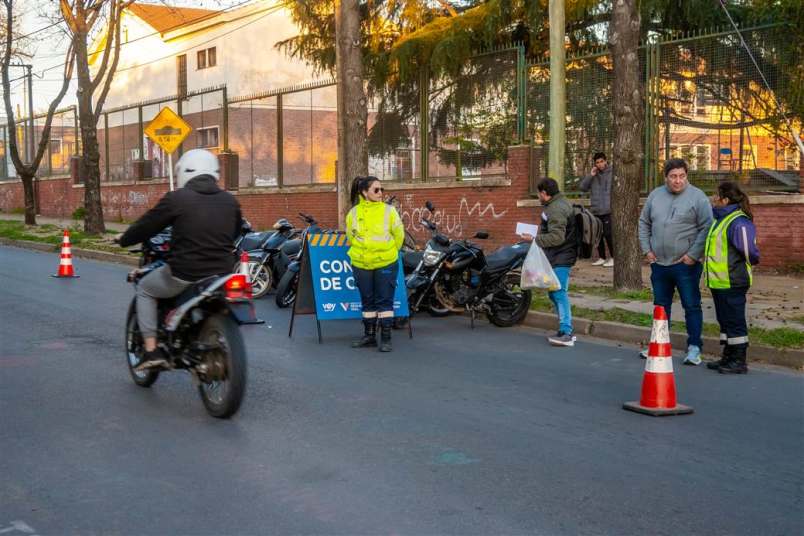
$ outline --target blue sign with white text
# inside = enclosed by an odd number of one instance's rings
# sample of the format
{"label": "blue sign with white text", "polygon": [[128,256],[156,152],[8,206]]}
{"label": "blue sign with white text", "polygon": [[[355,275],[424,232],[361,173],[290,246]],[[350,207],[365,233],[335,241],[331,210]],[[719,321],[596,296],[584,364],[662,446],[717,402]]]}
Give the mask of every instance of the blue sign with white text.
{"label": "blue sign with white text", "polygon": [[[353,319],[362,317],[362,306],[360,296],[355,281],[350,260],[347,254],[349,244],[345,234],[316,234],[308,236],[308,247],[317,318],[323,320]],[[397,283],[394,299],[394,316],[405,317],[409,314],[402,262],[400,258]]]}

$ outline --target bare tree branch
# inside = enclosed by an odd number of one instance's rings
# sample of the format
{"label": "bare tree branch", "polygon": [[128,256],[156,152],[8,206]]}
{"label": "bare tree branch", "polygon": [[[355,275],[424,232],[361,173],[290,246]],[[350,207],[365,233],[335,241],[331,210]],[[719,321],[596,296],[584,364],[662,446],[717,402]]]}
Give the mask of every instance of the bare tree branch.
{"label": "bare tree branch", "polygon": [[106,45],[104,49],[102,61],[95,78],[91,82],[90,87],[90,91],[94,92],[103,80],[108,64],[110,56],[111,57],[114,39],[117,35],[114,29],[118,26],[118,22],[115,11],[117,2],[113,0],[110,6],[110,10],[109,23],[106,38]]}
{"label": "bare tree branch", "polygon": [[[105,79],[102,91],[96,102],[95,117],[96,125],[98,121],[101,113],[113,79],[113,74],[116,70],[120,56],[121,40],[121,26],[119,22],[115,25],[114,44],[114,56],[111,67],[108,74]],[[107,42],[107,50],[112,48]],[[117,18],[119,19],[121,11],[117,13]]]}

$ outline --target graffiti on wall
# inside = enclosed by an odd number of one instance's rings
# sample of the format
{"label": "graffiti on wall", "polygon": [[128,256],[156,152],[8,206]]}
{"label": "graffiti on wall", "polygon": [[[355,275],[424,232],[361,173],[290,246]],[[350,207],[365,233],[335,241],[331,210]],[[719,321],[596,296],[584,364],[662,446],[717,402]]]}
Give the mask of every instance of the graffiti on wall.
{"label": "graffiti on wall", "polygon": [[421,219],[429,219],[437,225],[440,230],[454,237],[462,237],[464,232],[464,225],[469,219],[474,218],[480,219],[487,218],[494,220],[501,218],[507,213],[508,209],[498,210],[492,202],[484,203],[477,201],[473,204],[464,195],[459,199],[457,207],[434,207],[432,214],[427,208],[416,201],[415,194],[404,194],[402,198],[399,209],[400,215],[406,228],[412,232],[417,233],[425,230],[421,223]]}

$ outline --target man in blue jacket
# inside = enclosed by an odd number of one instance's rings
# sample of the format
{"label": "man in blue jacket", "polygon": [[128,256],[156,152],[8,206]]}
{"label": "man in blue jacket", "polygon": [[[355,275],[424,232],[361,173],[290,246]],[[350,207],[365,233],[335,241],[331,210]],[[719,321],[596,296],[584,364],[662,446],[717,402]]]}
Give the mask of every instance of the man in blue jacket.
{"label": "man in blue jacket", "polygon": [[674,295],[677,288],[684,309],[688,339],[687,354],[683,364],[696,365],[701,363],[703,317],[701,304],[700,283],[702,272],[701,260],[703,256],[706,238],[712,219],[712,210],[709,200],[704,192],[688,182],[688,168],[684,159],[669,159],[664,166],[665,184],[655,189],[649,194],[639,220],[639,238],[641,250],[651,265],[651,280],[655,304],[664,306],[669,320]]}

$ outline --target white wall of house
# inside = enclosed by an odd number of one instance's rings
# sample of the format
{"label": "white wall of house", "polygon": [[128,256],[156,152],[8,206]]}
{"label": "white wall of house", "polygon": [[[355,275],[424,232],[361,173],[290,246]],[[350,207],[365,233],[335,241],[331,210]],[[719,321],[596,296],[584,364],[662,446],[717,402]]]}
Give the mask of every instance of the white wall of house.
{"label": "white wall of house", "polygon": [[[187,54],[187,91],[225,84],[231,97],[308,82],[320,78],[309,65],[296,59],[292,59],[274,46],[278,42],[299,33],[287,9],[274,0],[266,0],[159,35],[152,27],[133,15],[127,13],[122,20],[123,41],[118,68],[105,105],[106,110],[177,93],[177,55]],[[216,66],[198,69],[197,52],[211,48],[216,48]],[[201,98],[196,98],[184,103],[184,112],[189,113],[201,110]],[[206,110],[219,104],[220,98],[214,94],[205,97],[203,105]],[[111,126],[122,123],[122,118],[109,116]],[[131,122],[127,116],[124,123]]]}

